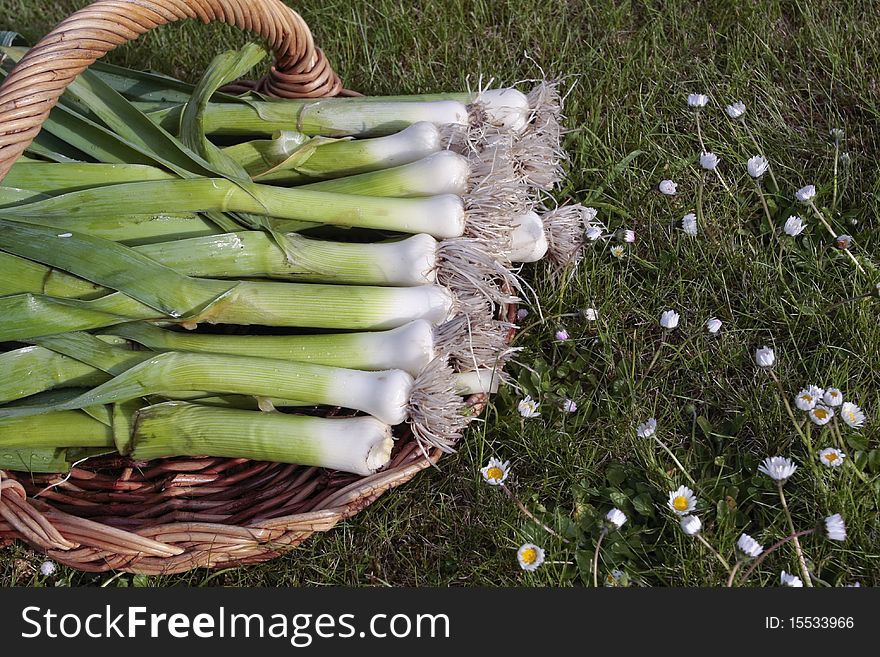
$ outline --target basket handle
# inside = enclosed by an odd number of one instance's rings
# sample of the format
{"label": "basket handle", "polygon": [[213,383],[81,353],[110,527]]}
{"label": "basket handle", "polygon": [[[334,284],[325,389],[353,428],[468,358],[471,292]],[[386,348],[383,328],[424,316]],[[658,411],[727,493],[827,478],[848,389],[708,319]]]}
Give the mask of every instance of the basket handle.
{"label": "basket handle", "polygon": [[321,50],[315,47],[311,32],[303,19],[279,0],[99,0],[76,12],[60,23],[22,58],[0,87],[0,182],[5,177],[14,162],[28,147],[69,83],[96,60],[120,45],[136,38],[154,28],[182,19],[198,19],[205,23],[221,21],[257,34],[267,40],[277,60],[270,72],[257,86],[267,94],[288,98],[333,96],[343,91],[341,82]]}

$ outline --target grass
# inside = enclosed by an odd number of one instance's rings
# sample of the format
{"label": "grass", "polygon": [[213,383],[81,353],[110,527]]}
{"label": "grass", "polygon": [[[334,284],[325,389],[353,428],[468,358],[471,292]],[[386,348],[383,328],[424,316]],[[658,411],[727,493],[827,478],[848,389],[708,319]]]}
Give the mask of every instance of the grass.
{"label": "grass", "polygon": [[[593,582],[590,563],[599,520],[611,506],[623,507],[631,521],[607,538],[600,558],[600,581],[619,568],[625,583],[665,586],[723,586],[728,573],[703,545],[681,532],[665,505],[667,491],[693,478],[706,538],[730,560],[736,539],[744,530],[766,546],[788,533],[774,487],[755,470],[765,455],[791,455],[801,467],[785,488],[797,528],[808,528],[835,511],[845,517],[850,537],[842,544],[811,536],[802,540],[814,572],[825,585],[880,583],[878,500],[880,401],[880,300],[866,299],[828,307],[874,288],[878,258],[878,72],[880,25],[870,3],[763,0],[748,3],[700,2],[446,0],[421,6],[389,0],[296,2],[348,87],[372,94],[440,91],[476,85],[492,77],[505,84],[546,74],[566,76],[569,176],[561,194],[594,206],[611,229],[626,226],[638,234],[623,260],[612,258],[605,243],[589,247],[579,270],[559,284],[539,267],[526,272],[539,297],[516,340],[523,349],[511,369],[523,390],[500,393],[456,454],[330,532],[269,564],[171,577],[93,576],[63,570],[51,581],[33,573],[42,557],[19,545],[0,552],[0,581],[11,584],[317,586],[563,585]],[[845,432],[847,455],[864,454],[867,485],[848,467],[832,470],[819,465],[814,452],[830,443],[828,433],[811,432],[812,454],[794,430],[770,377],[754,365],[753,351],[764,344],[776,348],[776,371],[789,398],[808,383],[837,387],[867,411],[868,421],[862,433]],[[163,28],[112,54],[111,61],[194,79],[217,52],[243,43],[245,37],[225,27],[191,23]],[[807,236],[792,240],[772,235],[744,163],[757,149],[721,108],[736,99],[748,104],[747,120],[781,187],[767,196],[777,234],[788,215],[799,213],[811,224]],[[32,42],[83,2],[0,0],[0,14]],[[493,455],[511,459],[514,471],[508,484],[530,508],[581,546],[565,545],[525,519],[501,492],[482,483],[478,469]],[[837,231],[851,233],[868,274],[860,276],[794,198],[795,189],[812,182]],[[697,90],[712,98],[702,117],[706,145],[723,159],[720,169],[734,194],[699,169],[694,117],[684,99]],[[748,584],[778,585],[779,571],[798,572],[794,551],[787,545],[765,561]],[[548,562],[532,574],[517,567],[515,549],[528,539],[546,548]],[[828,129],[843,128],[850,164],[840,168],[836,206],[832,207],[835,153]],[[634,425],[654,415],[659,436],[687,474],[656,443],[635,438]],[[694,205],[702,185],[700,236],[688,238],[677,223]],[[516,402],[526,392],[541,401],[541,417],[527,420],[516,414]],[[665,335],[656,320],[667,307],[682,313],[680,328]],[[662,196],[656,186],[667,177],[679,183],[677,197]],[[703,323],[713,315],[725,322],[718,336],[708,336]],[[556,408],[562,398],[573,398],[580,408],[568,416]],[[576,313],[587,306],[598,309],[599,321],[587,322]],[[573,339],[556,343],[552,333],[564,325]]]}

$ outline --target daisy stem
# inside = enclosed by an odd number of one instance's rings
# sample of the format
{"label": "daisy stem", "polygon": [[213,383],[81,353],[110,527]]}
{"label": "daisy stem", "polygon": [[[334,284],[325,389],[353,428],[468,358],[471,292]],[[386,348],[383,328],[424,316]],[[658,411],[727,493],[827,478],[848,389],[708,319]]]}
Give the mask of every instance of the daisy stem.
{"label": "daisy stem", "polygon": [[781,503],[788,523],[802,575],[803,575],[804,583],[807,587],[813,587],[812,581],[807,567],[806,562],[800,542],[798,538],[798,534],[795,529],[792,517],[787,504],[783,489],[783,482],[778,480],[777,486]]}
{"label": "daisy stem", "polygon": [[707,152],[702,135],[700,121],[700,112],[698,108],[695,114],[696,122],[696,126],[698,138],[701,149],[701,153],[705,153]]}
{"label": "daisy stem", "polygon": [[774,227],[772,219],[769,208],[764,195],[763,190],[761,186],[760,179],[755,178],[755,183],[759,198],[760,198],[765,215],[767,219],[770,231],[771,237],[774,232]]}
{"label": "daisy stem", "polygon": [[598,538],[593,559],[593,579],[594,587],[598,589],[598,563],[601,545],[608,532],[608,527],[603,527]]}
{"label": "daisy stem", "polygon": [[658,444],[670,457],[674,461],[678,468],[694,488],[697,488],[697,484],[674,454],[672,452],[668,446],[663,443],[655,434],[654,439]]}
{"label": "daisy stem", "polygon": [[701,542],[712,552],[728,572],[730,572],[731,568],[727,561],[723,557],[699,532],[695,536]]}
{"label": "daisy stem", "polygon": [[730,571],[728,579],[726,585],[727,588],[731,588],[736,574],[743,563],[743,560],[738,560]]}
{"label": "daisy stem", "polygon": [[[812,209],[814,213],[826,229],[836,240],[837,234],[820,211],[812,199],[808,203],[810,208]],[[848,249],[843,249],[862,274],[866,273],[865,271],[852,252]]]}
{"label": "daisy stem", "polygon": [[656,363],[665,344],[666,336],[664,332],[661,336],[661,341],[644,375],[647,376],[653,368]]}
{"label": "daisy stem", "polygon": [[797,420],[789,403],[781,382],[771,368],[769,371],[778,388],[782,400],[789,416],[797,432],[802,439],[812,454],[812,448],[810,439],[806,436]]}
{"label": "daisy stem", "polygon": [[754,561],[749,569],[743,574],[738,583],[738,587],[744,585],[747,580],[756,568],[762,563],[764,559],[780,547],[790,541],[796,540],[800,537],[814,533],[817,529],[813,528],[792,534],[778,541],[767,549]]}
{"label": "daisy stem", "polygon": [[550,534],[556,537],[566,544],[570,543],[570,541],[561,536],[561,535],[544,523],[531,512],[515,495],[505,484],[501,483],[500,486],[501,488],[520,510],[523,513],[530,519],[541,527]]}
{"label": "daisy stem", "polygon": [[[844,454],[846,450],[841,428],[838,422],[837,416],[835,416],[832,421],[832,433],[835,437],[838,447]],[[854,472],[863,483],[869,484],[870,482],[869,478],[860,470],[853,459],[847,459],[849,468]]]}
{"label": "daisy stem", "polygon": [[833,188],[832,207],[832,211],[836,210],[838,190],[838,169],[839,147],[839,141],[835,139],[835,151],[833,171]]}
{"label": "daisy stem", "polygon": [[[761,146],[759,144],[754,134],[748,126],[744,119],[742,123],[753,143],[758,153],[762,152]],[[773,183],[774,193],[778,193],[779,189],[779,186],[772,168],[772,166],[769,170],[770,176]]]}

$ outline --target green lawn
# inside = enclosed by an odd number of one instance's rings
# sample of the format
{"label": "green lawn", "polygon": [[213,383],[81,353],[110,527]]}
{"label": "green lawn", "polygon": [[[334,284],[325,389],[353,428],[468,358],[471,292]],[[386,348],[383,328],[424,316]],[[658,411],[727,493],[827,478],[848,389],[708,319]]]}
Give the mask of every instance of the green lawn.
{"label": "green lawn", "polygon": [[[774,485],[755,469],[765,456],[790,455],[800,468],[784,488],[797,529],[809,528],[837,511],[847,520],[848,540],[835,544],[818,535],[802,539],[818,584],[880,583],[880,430],[880,298],[845,300],[872,291],[880,280],[878,91],[880,87],[880,21],[871,2],[757,0],[750,2],[527,0],[445,0],[433,3],[345,0],[295,2],[349,88],[375,95],[453,90],[489,80],[507,83],[548,75],[566,78],[569,174],[560,195],[594,206],[610,228],[632,228],[638,239],[618,261],[605,242],[589,246],[577,272],[558,283],[541,266],[524,272],[539,296],[515,341],[523,349],[510,369],[524,389],[497,395],[481,423],[473,425],[458,453],[323,536],[315,537],[286,557],[259,566],[147,579],[123,575],[111,582],[158,585],[563,585],[592,582],[591,561],[600,518],[614,505],[630,516],[622,531],[609,534],[601,553],[599,579],[620,568],[628,582],[659,586],[723,586],[728,573],[704,545],[682,533],[666,504],[667,492],[694,479],[705,538],[729,560],[743,530],[767,547],[788,533]],[[777,374],[789,399],[807,384],[838,387],[868,415],[863,431],[843,430],[846,454],[858,461],[864,482],[849,464],[832,470],[819,464],[815,451],[834,444],[829,432],[812,427],[812,453],[795,431],[771,378],[753,363],[755,348],[774,346]],[[246,40],[229,28],[189,23],[162,29],[110,55],[111,61],[194,79],[214,55]],[[33,42],[84,1],[0,0],[0,29],[16,29]],[[545,521],[581,544],[565,544],[528,521],[500,491],[483,483],[478,470],[493,454],[512,461],[511,489]],[[757,148],[722,108],[737,99],[747,103],[746,119],[779,182],[779,192],[765,179],[773,235],[745,165]],[[810,182],[836,231],[854,236],[853,251],[867,272],[862,276],[793,193]],[[0,582],[24,584],[47,582],[33,572],[42,558],[18,545],[0,553]],[[694,117],[685,100],[694,91],[711,96],[700,117],[707,147],[719,155],[727,193],[717,177],[700,171]],[[763,563],[748,585],[778,585],[780,571],[799,572],[794,550],[787,544]],[[515,550],[528,539],[546,548],[548,562],[531,574],[519,570]],[[658,435],[687,473],[655,442],[635,437],[635,425],[652,416],[658,418]],[[697,238],[681,231],[680,217],[695,210],[700,195],[703,215]],[[800,213],[810,228],[796,239],[779,234],[787,216]],[[521,419],[515,404],[526,393],[541,401],[540,418]],[[57,582],[100,585],[112,578],[61,570]],[[657,320],[668,307],[682,313],[679,328],[665,335]],[[829,134],[831,128],[845,129],[841,163]],[[656,191],[663,178],[679,182],[674,198]],[[712,315],[725,323],[717,335],[708,335],[704,323]],[[564,415],[557,407],[566,396],[577,401],[578,412]],[[577,313],[588,306],[598,310],[598,321],[588,322]],[[566,343],[553,340],[561,326],[572,335]]]}

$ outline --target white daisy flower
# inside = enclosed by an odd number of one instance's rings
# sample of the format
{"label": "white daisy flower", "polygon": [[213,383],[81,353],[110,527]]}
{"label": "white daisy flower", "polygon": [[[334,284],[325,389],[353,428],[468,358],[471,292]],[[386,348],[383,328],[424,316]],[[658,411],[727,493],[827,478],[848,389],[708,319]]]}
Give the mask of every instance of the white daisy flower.
{"label": "white daisy flower", "polygon": [[700,157],[700,164],[703,169],[708,170],[712,170],[716,169],[721,159],[715,154],[711,152],[703,152]]}
{"label": "white daisy flower", "polygon": [[753,558],[758,557],[765,549],[757,541],[747,534],[742,533],[737,541],[737,547],[747,556]]}
{"label": "white daisy flower", "polygon": [[678,515],[686,515],[695,509],[697,501],[693,491],[686,486],[683,485],[674,491],[669,491],[668,507]]}
{"label": "white daisy flower", "polygon": [[803,587],[803,582],[798,576],[791,574],[786,573],[784,570],[781,572],[781,576],[780,580],[782,585],[790,587]]}
{"label": "white daisy flower", "polygon": [[623,259],[625,252],[625,247],[621,245],[616,245],[611,247],[610,251],[613,256],[618,259]]}
{"label": "white daisy flower", "polygon": [[668,310],[661,313],[660,324],[663,328],[671,330],[676,328],[679,324],[680,316],[678,313],[672,310]]}
{"label": "white daisy flower", "polygon": [[649,418],[647,421],[637,426],[637,436],[644,439],[651,437],[656,432],[657,422],[655,418]]}
{"label": "white daisy flower", "polygon": [[40,571],[43,575],[47,577],[52,576],[56,572],[57,568],[55,563],[47,560],[42,562],[40,566]]}
{"label": "white daisy flower", "polygon": [[767,458],[758,466],[758,471],[768,476],[776,481],[784,482],[793,475],[798,468],[791,460],[785,457],[777,456]]}
{"label": "white daisy flower", "polygon": [[499,485],[503,483],[509,475],[510,469],[510,461],[503,462],[499,459],[492,457],[489,461],[487,465],[483,467],[480,471],[487,484],[494,485]]}
{"label": "white daisy flower", "polygon": [[835,245],[839,248],[844,250],[848,250],[851,246],[853,242],[853,237],[849,235],[845,234],[840,234],[835,239]]}
{"label": "white daisy flower", "polygon": [[535,571],[544,562],[545,554],[542,548],[530,543],[525,543],[517,550],[517,559],[521,568],[526,571]]}
{"label": "white daisy flower", "polygon": [[718,319],[713,317],[707,321],[706,326],[708,332],[714,334],[718,332],[722,326],[722,321]]}
{"label": "white daisy flower", "polygon": [[592,222],[597,218],[598,214],[598,210],[591,206],[589,207],[583,208],[582,213],[583,220],[588,224]]}
{"label": "white daisy flower", "polygon": [[831,408],[823,405],[817,405],[809,411],[809,416],[813,423],[819,426],[823,426],[832,420],[835,413]]}
{"label": "white daisy flower", "polygon": [[845,423],[852,428],[861,428],[864,424],[866,417],[863,411],[855,404],[850,402],[846,402],[842,404],[840,415]]}
{"label": "white daisy flower", "polygon": [[598,311],[594,308],[587,308],[583,310],[583,315],[586,320],[591,321],[597,321],[598,317]]}
{"label": "white daisy flower", "polygon": [[763,368],[773,367],[775,360],[775,354],[772,348],[764,346],[757,350],[755,356],[755,360],[758,365]]}
{"label": "white daisy flower", "polygon": [[744,103],[740,101],[738,101],[726,106],[725,110],[728,116],[733,119],[737,119],[743,116],[746,111],[746,107]]}
{"label": "white daisy flower", "polygon": [[522,321],[529,315],[529,311],[525,308],[521,308],[517,310],[516,316],[516,320],[518,321]]}
{"label": "white daisy flower", "polygon": [[846,529],[844,521],[841,515],[838,513],[825,518],[826,533],[829,540],[842,541],[846,539]]}
{"label": "white daisy flower", "polygon": [[784,232],[790,236],[795,237],[801,234],[807,226],[799,216],[791,215],[786,221],[784,225]]}
{"label": "white daisy flower", "polygon": [[803,187],[796,192],[796,199],[801,202],[806,203],[813,199],[816,195],[816,189],[814,185],[808,185]]}
{"label": "white daisy flower", "polygon": [[826,405],[830,407],[835,407],[840,406],[843,402],[843,396],[841,391],[836,388],[829,388],[824,391],[823,400]]}
{"label": "white daisy flower", "polygon": [[680,523],[681,528],[684,533],[689,536],[693,536],[699,533],[702,527],[701,521],[698,516],[690,515],[686,515],[681,518]]}
{"label": "white daisy flower", "polygon": [[795,398],[795,404],[797,408],[803,411],[809,411],[813,409],[820,400],[809,388],[804,388],[799,392]]}
{"label": "white daisy flower", "polygon": [[693,213],[687,213],[682,219],[682,228],[687,235],[696,236],[698,233],[697,216]]}
{"label": "white daisy flower", "polygon": [[612,508],[606,515],[606,519],[618,529],[627,521],[627,517],[621,510],[617,508]]}
{"label": "white daisy flower", "polygon": [[708,96],[701,94],[689,94],[687,101],[689,107],[694,108],[701,108],[706,106],[709,100]]}
{"label": "white daisy flower", "polygon": [[839,143],[843,138],[845,134],[844,130],[840,128],[833,128],[828,132],[833,141]]}
{"label": "white daisy flower", "polygon": [[618,569],[614,569],[605,577],[605,587],[615,587],[619,585],[624,578],[625,574],[622,570]]}
{"label": "white daisy flower", "polygon": [[533,418],[541,416],[538,410],[540,404],[529,396],[527,396],[518,403],[518,410],[521,416],[525,418]]}
{"label": "white daisy flower", "polygon": [[659,185],[659,189],[663,194],[670,195],[675,195],[677,190],[677,183],[671,180],[662,180]]}
{"label": "white daisy flower", "polygon": [[823,449],[818,453],[820,462],[829,467],[838,467],[843,464],[846,455],[839,450],[833,447],[830,447]]}
{"label": "white daisy flower", "polygon": [[577,404],[573,400],[569,399],[565,399],[562,405],[562,410],[567,413],[573,413],[577,411]]}
{"label": "white daisy flower", "polygon": [[554,335],[557,341],[566,341],[571,337],[565,328],[556,331]]}
{"label": "white daisy flower", "polygon": [[750,176],[756,179],[760,178],[769,169],[769,163],[767,159],[760,155],[756,155],[749,159],[747,163],[747,169]]}
{"label": "white daisy flower", "polygon": [[587,238],[591,241],[596,241],[602,237],[603,231],[600,227],[596,226],[592,226],[587,229],[585,234]]}
{"label": "white daisy flower", "polygon": [[622,237],[624,242],[629,243],[634,243],[636,239],[635,231],[631,230],[625,230]]}

